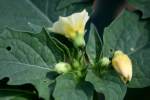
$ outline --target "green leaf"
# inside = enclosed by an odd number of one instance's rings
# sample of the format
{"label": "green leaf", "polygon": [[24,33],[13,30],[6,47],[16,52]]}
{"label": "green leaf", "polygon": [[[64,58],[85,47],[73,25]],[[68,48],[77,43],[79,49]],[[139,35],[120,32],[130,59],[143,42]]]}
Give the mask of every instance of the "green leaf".
{"label": "green leaf", "polygon": [[59,9],[57,10],[62,9],[70,5],[70,4],[82,2],[84,0],[59,0],[59,3],[57,9]]}
{"label": "green leaf", "polygon": [[102,42],[97,31],[96,27],[92,24],[91,25],[89,34],[89,38],[88,41],[86,45],[86,51],[90,60],[91,63],[92,61],[92,63],[99,60],[101,55],[102,43]]}
{"label": "green leaf", "polygon": [[97,76],[93,71],[89,70],[86,77],[86,81],[88,81],[92,83],[96,91],[96,92],[101,93],[103,93],[105,97],[105,100],[123,100],[124,97],[126,92],[126,85],[123,84],[123,83],[116,74],[115,72],[111,71],[107,72],[109,73],[104,74],[101,76]]}
{"label": "green leaf", "polygon": [[[64,44],[63,44],[61,40],[60,42],[57,38],[53,37],[52,40],[54,41],[58,48],[62,50],[63,52],[64,57],[64,61],[67,61],[68,59],[68,61],[72,59],[69,48]],[[61,38],[62,38],[62,37],[61,36]],[[55,52],[55,51],[54,50],[54,52]]]}
{"label": "green leaf", "polygon": [[8,29],[1,33],[0,34],[0,79],[4,77],[9,77],[10,79],[11,80],[7,83],[13,85],[18,85],[26,83],[30,83],[34,85],[37,89],[39,93],[39,95],[47,100],[48,100],[49,96],[49,84],[53,82],[48,78],[48,73],[52,67],[56,62],[56,60],[57,60],[55,56],[52,52],[51,48],[54,48],[56,53],[57,49],[50,44],[51,43],[53,42],[51,40],[44,29],[41,33],[35,34],[27,32],[23,32],[15,31]]}
{"label": "green leaf", "polygon": [[[47,16],[48,16],[50,20],[54,21],[58,20],[58,17],[61,16],[67,16],[73,13],[74,12],[78,12],[86,8],[87,8],[90,13],[91,9],[91,5],[93,4],[86,2],[88,3],[83,2],[82,4],[81,0],[29,0],[32,1],[33,4],[39,9]],[[68,2],[65,2],[66,1]]]}
{"label": "green leaf", "polygon": [[138,88],[149,86],[150,84],[150,67],[149,69],[150,63],[150,27],[150,20],[141,21],[138,16],[134,13],[131,13],[126,11],[118,18],[107,28],[106,29],[104,35],[104,47],[103,54],[107,56],[111,57],[114,51],[117,50],[121,50],[127,54],[128,54],[132,61],[133,65],[133,78],[129,84],[129,87],[136,87],[134,88],[140,87]]}
{"label": "green leaf", "polygon": [[142,18],[146,18],[150,17],[150,5],[149,7],[150,3],[150,0],[128,0],[129,3],[133,5],[136,9],[141,10],[143,14]]}
{"label": "green leaf", "polygon": [[91,84],[87,82],[82,82],[78,83],[77,80],[75,80],[72,74],[67,74],[59,76],[56,80],[56,85],[53,95],[55,99],[56,100],[71,100],[69,99],[74,100],[92,100],[93,98],[93,88]]}
{"label": "green leaf", "polygon": [[[1,33],[3,29],[7,27],[11,27],[11,28],[23,31],[28,31],[33,32],[33,29],[27,24],[30,23],[41,26],[41,27],[46,26],[46,27],[51,26],[52,22],[49,20],[47,16],[46,16],[38,9],[28,0],[13,0],[13,3],[12,0],[0,0],[0,31]],[[41,31],[40,29],[39,33]]]}

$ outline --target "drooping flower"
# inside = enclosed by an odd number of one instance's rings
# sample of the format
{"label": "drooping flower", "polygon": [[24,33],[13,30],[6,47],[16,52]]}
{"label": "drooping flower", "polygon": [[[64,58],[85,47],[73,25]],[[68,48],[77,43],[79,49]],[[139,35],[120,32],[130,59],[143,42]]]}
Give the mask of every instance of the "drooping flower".
{"label": "drooping flower", "polygon": [[61,74],[64,73],[66,73],[70,71],[71,69],[71,68],[70,64],[64,62],[60,62],[56,64],[54,68],[55,71]]}
{"label": "drooping flower", "polygon": [[132,75],[132,63],[129,57],[127,57],[129,56],[125,54],[121,51],[119,50],[115,52],[112,60],[112,65],[115,70],[120,74],[120,76],[124,83],[128,83],[126,82],[131,81]]}
{"label": "drooping flower", "polygon": [[74,13],[71,15],[67,17],[59,17],[59,20],[55,22],[51,28],[49,28],[47,29],[53,32],[58,33],[65,36],[67,38],[71,39],[76,46],[80,46],[85,45],[84,37],[85,31],[85,26],[89,18],[88,13],[86,10],[82,10],[84,11],[78,13]]}

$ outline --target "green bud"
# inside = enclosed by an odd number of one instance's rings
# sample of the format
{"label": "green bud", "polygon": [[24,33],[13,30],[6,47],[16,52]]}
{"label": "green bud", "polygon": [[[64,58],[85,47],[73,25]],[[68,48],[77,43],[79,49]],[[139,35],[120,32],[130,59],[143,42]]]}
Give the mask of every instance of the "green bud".
{"label": "green bud", "polygon": [[80,47],[84,47],[85,45],[84,35],[83,35],[79,33],[74,39],[73,42],[75,46]]}
{"label": "green bud", "polygon": [[109,65],[110,63],[110,62],[109,58],[106,57],[102,57],[104,58],[100,59],[100,65],[103,67],[105,67]]}
{"label": "green bud", "polygon": [[80,65],[79,61],[78,61],[75,59],[73,59],[73,64],[72,64],[75,69],[79,69],[77,68],[81,66]]}
{"label": "green bud", "polygon": [[55,68],[55,71],[61,74],[62,73],[66,73],[70,71],[71,69],[71,68],[70,64],[64,62],[60,62],[56,64],[54,70]]}

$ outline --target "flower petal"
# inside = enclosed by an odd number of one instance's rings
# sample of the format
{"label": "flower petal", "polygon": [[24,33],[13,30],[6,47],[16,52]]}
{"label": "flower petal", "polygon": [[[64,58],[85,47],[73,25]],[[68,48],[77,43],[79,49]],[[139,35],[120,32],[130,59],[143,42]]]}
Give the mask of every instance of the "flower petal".
{"label": "flower petal", "polygon": [[[59,17],[59,20],[53,24],[52,28],[49,28],[47,29],[53,32],[61,34],[70,39],[73,40],[73,44],[79,46],[84,46],[85,44],[84,38],[85,30],[85,26],[89,18],[88,13],[86,10],[81,11],[83,12],[75,13],[67,17]],[[81,41],[78,41],[79,40]]]}
{"label": "flower petal", "polygon": [[132,63],[129,57],[121,51],[116,51],[112,60],[112,64],[115,70],[121,75],[121,80],[122,78],[125,83],[127,82],[125,81],[130,81],[132,77]]}

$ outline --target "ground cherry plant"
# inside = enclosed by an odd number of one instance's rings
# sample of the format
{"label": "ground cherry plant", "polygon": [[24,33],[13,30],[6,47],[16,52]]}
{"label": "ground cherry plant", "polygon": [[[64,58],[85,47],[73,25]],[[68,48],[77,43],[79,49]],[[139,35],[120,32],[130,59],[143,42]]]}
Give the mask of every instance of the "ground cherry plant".
{"label": "ground cherry plant", "polygon": [[[113,20],[107,27],[103,24],[105,19],[102,19],[96,15],[99,19],[97,23],[92,18],[101,10],[98,6],[98,0],[42,0],[44,1],[36,0],[1,0],[0,3],[0,100],[97,100],[102,99],[99,95],[103,95],[105,100],[123,100],[126,94],[127,88],[141,88],[150,86],[150,14],[149,12],[150,8],[146,7],[150,2],[147,0],[143,1],[143,4],[139,3],[143,0],[129,0],[124,3],[121,10],[121,13],[116,14],[116,11],[120,11],[120,9],[110,13],[114,13]],[[102,32],[99,26],[104,26]],[[107,14],[104,12],[101,16]],[[107,9],[111,9],[108,6]]]}

